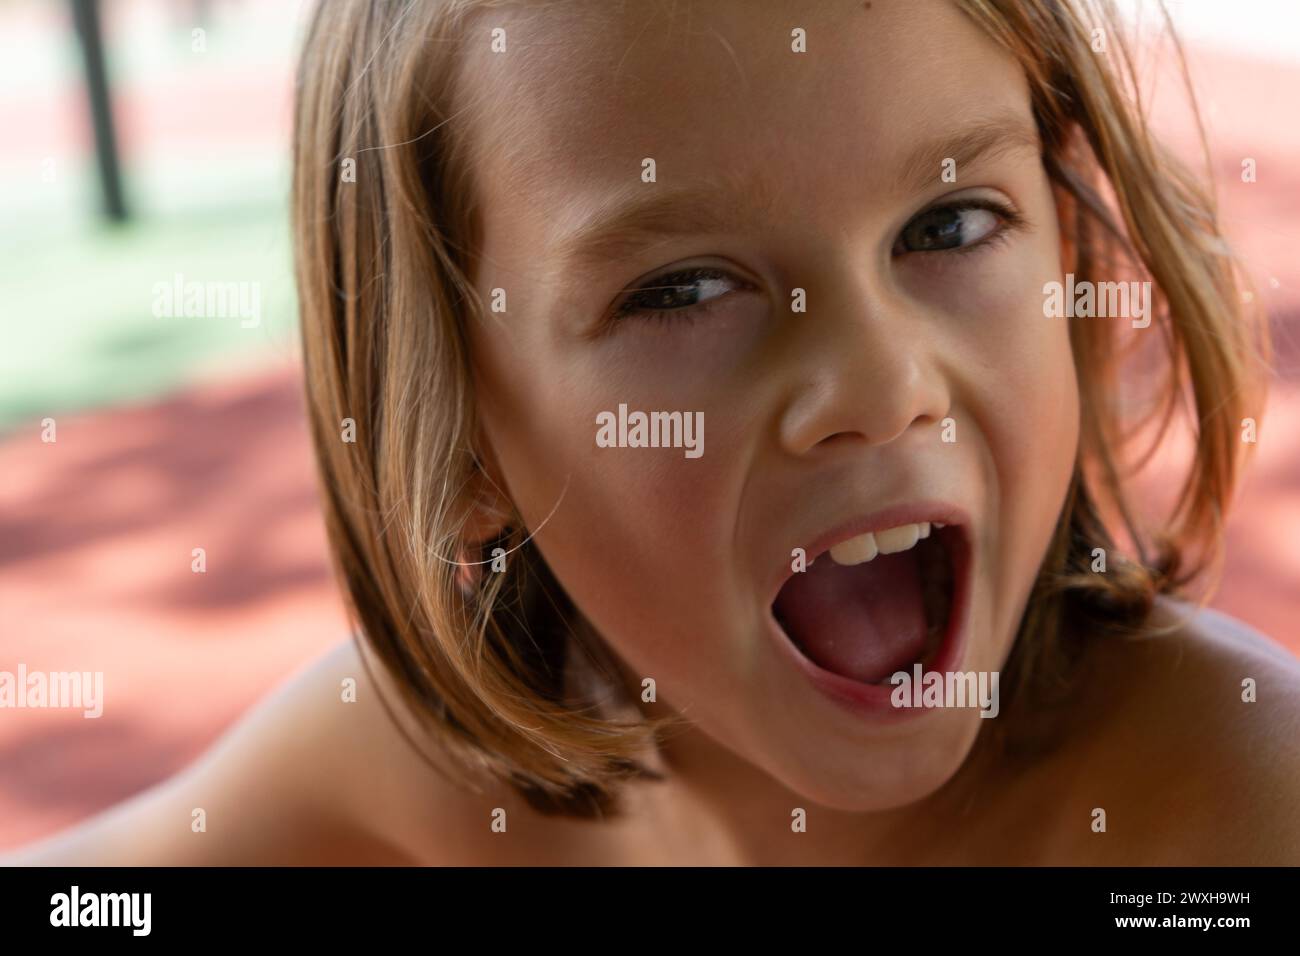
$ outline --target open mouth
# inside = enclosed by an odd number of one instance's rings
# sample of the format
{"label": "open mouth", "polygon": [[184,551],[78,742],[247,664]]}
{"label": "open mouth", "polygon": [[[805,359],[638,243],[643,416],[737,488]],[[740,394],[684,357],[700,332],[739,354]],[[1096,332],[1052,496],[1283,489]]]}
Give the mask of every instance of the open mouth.
{"label": "open mouth", "polygon": [[897,671],[911,672],[917,662],[930,671],[950,635],[960,557],[966,548],[963,528],[922,522],[865,534],[840,543],[784,583],[772,606],[773,616],[793,644],[806,657],[822,669],[860,683],[882,685]]}

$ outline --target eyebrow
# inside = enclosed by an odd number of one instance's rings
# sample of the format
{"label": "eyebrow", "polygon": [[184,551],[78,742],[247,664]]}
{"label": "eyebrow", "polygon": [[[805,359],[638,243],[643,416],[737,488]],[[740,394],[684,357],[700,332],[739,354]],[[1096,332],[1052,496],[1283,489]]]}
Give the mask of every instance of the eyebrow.
{"label": "eyebrow", "polygon": [[1036,126],[1027,124],[1018,114],[1004,112],[974,121],[934,141],[922,144],[913,151],[902,166],[894,188],[905,194],[917,192],[939,180],[943,162],[948,159],[955,160],[957,183],[961,182],[962,168],[1021,152],[1032,152],[1041,156],[1042,143]]}
{"label": "eyebrow", "polygon": [[[748,230],[762,231],[777,203],[780,194],[767,179],[730,170],[683,186],[663,187],[639,182],[602,200],[596,210],[582,218],[578,225],[567,230],[554,242],[553,260],[572,273],[596,270],[680,236]],[[940,181],[943,160],[954,159],[958,185],[965,167],[1022,152],[1042,153],[1037,129],[1009,111],[969,122],[952,132],[920,145],[908,154],[891,186],[899,196],[917,193]]]}
{"label": "eyebrow", "polygon": [[683,235],[709,234],[748,228],[760,229],[772,210],[777,197],[766,180],[729,171],[681,186],[658,186],[639,182],[601,202],[600,207],[563,235],[555,245],[555,260],[574,270],[597,269]]}

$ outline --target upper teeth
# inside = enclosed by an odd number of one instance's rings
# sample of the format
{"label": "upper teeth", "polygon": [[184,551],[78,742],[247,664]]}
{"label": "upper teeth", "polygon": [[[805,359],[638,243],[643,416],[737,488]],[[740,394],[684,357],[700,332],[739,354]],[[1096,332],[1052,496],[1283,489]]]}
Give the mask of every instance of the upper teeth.
{"label": "upper teeth", "polygon": [[855,565],[872,560],[879,554],[890,554],[905,551],[915,546],[918,540],[928,537],[932,528],[928,521],[899,526],[872,533],[868,532],[840,543],[830,549],[830,554],[835,563],[846,566]]}

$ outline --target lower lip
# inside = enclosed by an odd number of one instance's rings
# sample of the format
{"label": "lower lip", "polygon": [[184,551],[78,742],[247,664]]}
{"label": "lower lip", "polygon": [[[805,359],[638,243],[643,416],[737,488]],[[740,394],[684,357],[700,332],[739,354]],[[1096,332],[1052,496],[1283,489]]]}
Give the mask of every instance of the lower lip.
{"label": "lower lip", "polygon": [[[928,708],[894,706],[891,699],[896,687],[892,685],[871,685],[852,680],[824,669],[805,656],[794,644],[769,611],[768,626],[787,657],[808,679],[812,686],[829,699],[857,715],[879,722],[892,722],[916,718],[928,712]],[[972,545],[968,537],[968,529],[964,527],[958,554],[954,554],[954,587],[953,602],[944,638],[932,663],[925,672],[949,673],[957,670],[962,662],[969,629],[973,567]]]}

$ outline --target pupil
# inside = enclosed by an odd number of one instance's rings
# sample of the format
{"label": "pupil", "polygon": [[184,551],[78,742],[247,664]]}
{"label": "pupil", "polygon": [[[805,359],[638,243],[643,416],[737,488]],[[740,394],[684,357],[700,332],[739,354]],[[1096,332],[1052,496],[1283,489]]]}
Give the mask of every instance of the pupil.
{"label": "pupil", "polygon": [[945,211],[946,221],[932,226],[926,230],[926,238],[932,240],[941,240],[953,238],[959,236],[961,231],[961,223],[960,218],[954,211]]}
{"label": "pupil", "polygon": [[661,290],[661,305],[665,308],[678,308],[695,304],[696,297],[693,293],[696,287],[693,283],[668,285]]}

